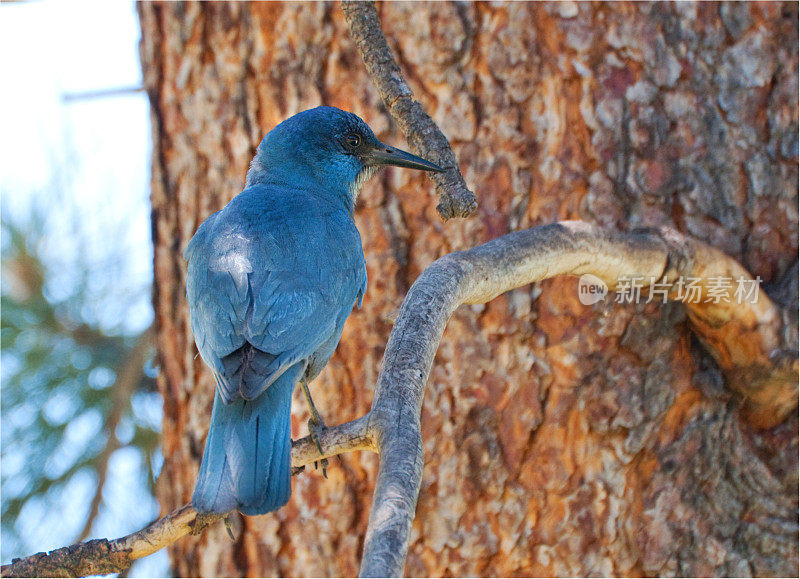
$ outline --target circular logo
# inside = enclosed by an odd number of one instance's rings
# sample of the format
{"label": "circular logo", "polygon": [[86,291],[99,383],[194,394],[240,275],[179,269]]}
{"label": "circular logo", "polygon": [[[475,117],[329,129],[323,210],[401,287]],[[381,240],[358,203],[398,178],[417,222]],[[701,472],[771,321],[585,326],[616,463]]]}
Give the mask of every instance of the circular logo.
{"label": "circular logo", "polygon": [[606,296],[608,292],[608,286],[602,279],[592,274],[583,274],[579,279],[578,290],[580,303],[589,306],[603,300]]}

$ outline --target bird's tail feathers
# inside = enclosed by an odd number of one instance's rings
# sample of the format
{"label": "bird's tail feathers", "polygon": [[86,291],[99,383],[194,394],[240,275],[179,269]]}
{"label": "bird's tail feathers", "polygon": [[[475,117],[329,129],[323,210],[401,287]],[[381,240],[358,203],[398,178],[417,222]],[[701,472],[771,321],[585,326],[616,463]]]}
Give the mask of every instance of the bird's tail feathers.
{"label": "bird's tail feathers", "polygon": [[288,502],[291,493],[290,474],[290,424],[292,391],[302,371],[302,365],[296,365],[283,374],[258,397],[252,400],[238,398],[229,404],[225,403],[218,391],[215,396],[209,433],[192,500],[193,507],[199,512],[224,513],[237,508],[244,514],[255,515],[276,510]]}
{"label": "bird's tail feathers", "polygon": [[231,401],[237,396],[241,396],[246,399],[251,400],[257,397],[285,372],[298,361],[284,354],[276,356],[263,351],[246,342],[242,347],[221,359],[222,369],[217,375],[217,382],[226,401]]}

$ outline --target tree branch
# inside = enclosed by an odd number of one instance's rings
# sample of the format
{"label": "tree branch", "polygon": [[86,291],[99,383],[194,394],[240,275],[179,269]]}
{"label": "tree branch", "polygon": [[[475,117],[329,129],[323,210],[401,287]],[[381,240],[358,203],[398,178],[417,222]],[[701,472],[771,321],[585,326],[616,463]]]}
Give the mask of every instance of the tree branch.
{"label": "tree branch", "polygon": [[[421,480],[423,459],[420,424],[420,413],[425,384],[448,318],[460,304],[484,303],[511,289],[559,275],[596,274],[613,290],[622,277],[662,280],[671,285],[670,299],[678,298],[674,285],[680,276],[702,277],[702,299],[706,299],[711,280],[702,276],[726,273],[753,279],[739,264],[720,251],[671,231],[625,234],[611,233],[583,222],[563,222],[509,234],[467,251],[448,254],[430,265],[413,285],[405,299],[387,345],[369,419],[375,431],[381,459],[364,548],[361,576],[397,576],[402,573]],[[798,367],[795,348],[792,358],[778,355],[787,345],[778,309],[762,291],[754,304],[712,303],[687,303],[693,329],[710,349],[728,378],[729,386],[745,394],[750,411],[748,415],[758,427],[776,424],[797,406]],[[740,379],[757,375],[757,382]]]}
{"label": "tree branch", "polygon": [[[114,540],[100,539],[84,542],[45,553],[38,553],[22,559],[14,559],[11,564],[2,566],[0,577],[78,577],[122,572],[133,564],[135,560],[151,554],[189,534],[199,534],[206,528],[224,518],[224,515],[199,514],[188,503],[135,533]],[[324,458],[356,450],[376,450],[366,416],[335,427],[328,428],[319,438],[323,453],[319,453],[315,444],[309,436],[292,442],[292,467],[306,466]]]}
{"label": "tree branch", "polygon": [[440,174],[429,174],[436,184],[436,190],[440,198],[437,210],[444,221],[454,217],[470,217],[477,212],[477,202],[474,194],[466,185],[453,152],[447,139],[415,98],[392,54],[382,30],[374,2],[344,0],[340,5],[349,27],[350,34],[360,53],[368,73],[384,104],[405,135],[415,153],[440,165],[447,172]]}
{"label": "tree branch", "polygon": [[[683,277],[699,279],[698,299],[686,303],[691,327],[719,363],[729,386],[745,397],[743,418],[758,428],[778,424],[797,406],[798,372],[795,325],[762,291],[752,303],[737,303],[732,288],[727,292],[728,301],[710,302],[715,277],[753,279],[736,261],[717,250],[670,229],[627,234],[611,233],[585,223],[575,221],[542,226],[507,235],[470,250],[448,254],[428,267],[409,290],[389,338],[370,413],[361,418],[329,429],[321,436],[322,455],[308,437],[292,444],[292,465],[296,467],[351,450],[378,450],[381,459],[365,541],[361,576],[397,576],[402,574],[421,480],[423,460],[420,414],[425,387],[438,345],[449,317],[460,304],[484,303],[511,289],[559,275],[594,274],[614,290],[623,278],[655,279],[666,285],[669,299],[679,299],[677,282]],[[114,541],[98,540],[16,561],[2,569],[2,576],[70,576],[115,572],[187,534],[198,533],[222,516],[199,516],[188,504],[138,532]]]}
{"label": "tree branch", "polygon": [[78,539],[79,542],[83,541],[90,535],[92,526],[97,515],[102,501],[102,493],[107,476],[108,464],[111,456],[120,446],[116,433],[116,429],[144,372],[144,367],[147,351],[153,343],[153,331],[152,326],[142,333],[117,370],[117,379],[112,388],[113,394],[112,408],[108,415],[104,428],[108,438],[105,446],[94,462],[98,475],[98,480],[95,494],[90,505],[89,515]]}

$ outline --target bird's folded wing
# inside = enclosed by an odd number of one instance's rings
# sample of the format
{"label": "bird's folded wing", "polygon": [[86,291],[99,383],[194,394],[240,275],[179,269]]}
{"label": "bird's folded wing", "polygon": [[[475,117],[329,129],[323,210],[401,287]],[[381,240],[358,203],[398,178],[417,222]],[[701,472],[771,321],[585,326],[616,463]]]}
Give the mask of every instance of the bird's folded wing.
{"label": "bird's folded wing", "polygon": [[318,255],[310,254],[315,259],[276,260],[269,244],[260,240],[228,238],[224,245],[205,243],[202,227],[187,249],[186,256],[189,261],[187,280],[187,297],[191,306],[191,325],[200,354],[214,372],[221,395],[227,400],[234,400],[239,393],[226,375],[222,359],[248,342],[261,351],[274,356],[265,370],[265,380],[258,391],[244,393],[248,399],[257,396],[287,369],[299,361],[307,359],[336,332],[341,317],[346,315],[363,293],[367,278],[362,260],[336,260],[323,266]]}

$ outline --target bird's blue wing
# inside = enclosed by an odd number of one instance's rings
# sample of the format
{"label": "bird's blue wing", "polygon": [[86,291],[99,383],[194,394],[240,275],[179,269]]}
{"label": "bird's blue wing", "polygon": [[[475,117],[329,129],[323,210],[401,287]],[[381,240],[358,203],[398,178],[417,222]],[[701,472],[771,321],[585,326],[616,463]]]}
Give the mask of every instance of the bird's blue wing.
{"label": "bird's blue wing", "polygon": [[[199,229],[187,248],[185,255],[188,260],[187,295],[190,305],[192,328],[200,354],[214,372],[220,394],[227,403],[240,396],[252,400],[292,365],[310,359],[323,343],[337,342],[344,320],[356,301],[360,304],[366,285],[366,274],[359,235],[348,215],[322,219],[298,219],[264,218],[254,227],[235,213],[226,216],[220,212],[209,218]],[[249,343],[266,355],[258,372],[265,380],[246,386],[232,384],[222,359]]]}
{"label": "bird's blue wing", "polygon": [[228,239],[225,247],[212,237],[215,224],[220,215],[218,211],[203,223],[187,246],[184,256],[188,261],[187,276],[187,298],[190,308],[191,326],[199,352],[214,374],[222,398],[227,402],[236,398],[237,393],[229,381],[225,380],[222,359],[244,345],[245,341],[243,329],[250,302],[248,278],[252,271],[252,266],[236,246],[235,239]]}
{"label": "bird's blue wing", "polygon": [[[360,302],[366,287],[366,272],[360,238],[349,216],[334,215],[325,220],[296,222],[281,239],[281,248],[286,252],[280,264],[275,264],[252,277],[253,308],[246,325],[246,340],[260,350],[278,355],[269,368],[271,373],[278,375],[301,360],[308,361],[325,344],[332,340],[337,343],[345,320],[355,304]],[[248,397],[259,392],[247,392]]]}

